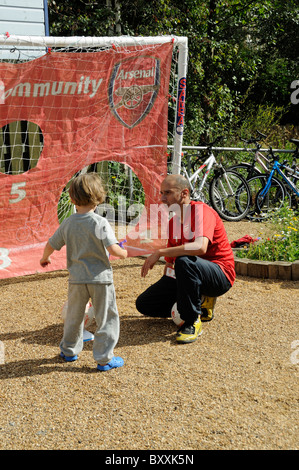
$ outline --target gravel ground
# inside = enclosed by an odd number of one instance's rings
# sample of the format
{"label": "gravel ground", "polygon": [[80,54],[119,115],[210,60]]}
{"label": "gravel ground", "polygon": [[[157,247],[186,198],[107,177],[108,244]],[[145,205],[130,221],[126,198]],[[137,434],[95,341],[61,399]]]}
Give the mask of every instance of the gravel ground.
{"label": "gravel ground", "polygon": [[[62,334],[61,308],[67,296],[68,277],[65,271],[1,281],[0,380],[0,449],[11,450],[52,449],[73,450],[77,449],[120,450],[197,450],[298,449],[298,393],[299,347],[298,316],[299,306],[298,283],[274,280],[260,280],[238,276],[233,288],[217,301],[214,321],[204,324],[202,336],[192,345],[178,345],[175,341],[175,326],[171,319],[148,319],[138,314],[135,307],[135,297],[162,274],[163,264],[156,265],[145,280],[139,277],[143,259],[133,258],[123,261],[113,261],[115,282],[121,325],[120,339],[115,354],[123,357],[126,363],[123,368],[102,373],[96,371],[91,351],[93,343],[86,343],[78,361],[74,363],[65,363],[58,358],[58,347]],[[253,236],[266,236],[268,227],[248,222],[225,223],[230,242],[246,234]]]}

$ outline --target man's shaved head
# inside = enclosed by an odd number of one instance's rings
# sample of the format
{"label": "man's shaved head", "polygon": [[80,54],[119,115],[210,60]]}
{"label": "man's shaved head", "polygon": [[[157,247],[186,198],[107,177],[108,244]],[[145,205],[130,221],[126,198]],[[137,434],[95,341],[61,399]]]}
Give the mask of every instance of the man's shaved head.
{"label": "man's shaved head", "polygon": [[169,175],[162,181],[164,182],[171,185],[173,187],[175,187],[180,190],[187,189],[188,189],[190,195],[191,191],[191,188],[189,183],[187,179],[183,176],[179,174],[172,174],[174,175]]}

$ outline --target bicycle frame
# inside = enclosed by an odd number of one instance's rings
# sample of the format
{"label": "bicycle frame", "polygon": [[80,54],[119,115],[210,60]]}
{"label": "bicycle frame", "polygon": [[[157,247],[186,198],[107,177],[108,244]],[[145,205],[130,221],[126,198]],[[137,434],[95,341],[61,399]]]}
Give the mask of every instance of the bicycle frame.
{"label": "bicycle frame", "polygon": [[197,180],[199,175],[204,169],[206,167],[205,173],[200,184],[198,188],[198,191],[202,191],[212,167],[216,164],[216,160],[214,154],[212,153],[195,172],[190,176],[189,175],[185,167],[183,165],[182,168],[184,175],[187,179],[191,187],[193,193],[194,190],[195,192],[195,184]]}
{"label": "bicycle frame", "polygon": [[251,171],[255,169],[255,162],[259,164],[264,172],[268,173],[270,168],[266,165],[270,163],[270,162],[267,157],[263,155],[260,151],[261,147],[260,140],[265,139],[266,135],[263,134],[258,131],[257,130],[258,137],[249,139],[250,140],[240,139],[247,145],[253,143],[257,146],[256,147],[252,149],[246,149],[254,152],[254,159],[251,164]]}
{"label": "bicycle frame", "polygon": [[264,162],[270,163],[270,162],[267,157],[262,154],[262,153],[258,151],[260,150],[256,150],[254,157],[255,161],[256,162],[262,167],[265,172],[267,172],[270,170]]}
{"label": "bicycle frame", "polygon": [[[223,194],[227,197],[234,195],[234,191],[232,187],[229,179],[227,176],[226,172],[221,164],[217,163],[216,159],[213,153],[211,147],[209,150],[209,156],[190,177],[188,173],[184,166],[182,166],[183,175],[185,176],[188,181],[190,185],[193,197],[198,198],[198,193],[202,192],[205,185],[208,177],[211,170],[214,166],[218,169],[223,170],[223,177],[227,186],[227,190],[220,179],[219,183]],[[200,173],[205,169],[206,168],[204,175],[198,187],[196,189],[195,186],[196,182]]]}
{"label": "bicycle frame", "polygon": [[[255,149],[251,149],[254,153],[254,161],[257,163],[261,166],[265,173],[269,173],[269,168],[266,164],[270,164],[270,160],[264,155],[259,151],[262,145],[258,144],[257,143],[257,147]],[[299,174],[297,170],[290,167],[284,164],[279,164],[279,168],[282,167],[289,172],[289,177],[292,172],[295,178],[298,178]],[[293,165],[296,166],[296,157],[298,154],[298,147],[294,152],[294,158]],[[269,155],[273,155],[272,149],[270,146],[269,151]],[[279,173],[283,176],[281,172],[281,169]],[[289,184],[290,181],[285,181]],[[293,186],[292,189],[294,189]],[[296,193],[296,188],[295,191]]]}
{"label": "bicycle frame", "polygon": [[290,179],[291,177],[297,180],[299,180],[299,171],[296,166],[292,167],[285,165],[283,165],[284,168],[287,173],[287,175]]}
{"label": "bicycle frame", "polygon": [[283,179],[291,189],[297,196],[299,196],[299,192],[294,184],[284,173],[281,169],[280,169],[283,165],[277,161],[275,161],[272,168],[268,178],[265,186],[261,191],[260,195],[263,197],[267,194],[271,186],[272,181],[272,177],[276,171]]}

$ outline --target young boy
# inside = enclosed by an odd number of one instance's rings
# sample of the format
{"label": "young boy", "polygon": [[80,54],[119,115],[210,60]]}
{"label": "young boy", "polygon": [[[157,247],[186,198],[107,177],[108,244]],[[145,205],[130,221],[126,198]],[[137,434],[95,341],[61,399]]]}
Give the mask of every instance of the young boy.
{"label": "young boy", "polygon": [[76,360],[83,347],[83,323],[86,304],[91,297],[95,313],[96,329],[94,336],[93,353],[94,358],[97,363],[97,369],[103,371],[123,366],[124,362],[121,357],[114,357],[114,350],[119,338],[119,319],[115,296],[112,268],[108,258],[108,253],[122,259],[127,258],[127,251],[119,246],[114,233],[107,220],[94,212],[97,206],[105,200],[105,194],[100,177],[95,172],[77,176],[72,182],[69,189],[69,194],[72,202],[76,207],[76,212],[62,222],[60,226],[46,244],[43,255],[40,261],[41,266],[46,267],[51,261],[50,256],[55,250],[59,250],[66,244],[67,258],[67,268],[69,272],[68,308],[64,326],[64,334],[60,344],[61,356],[67,362]]}

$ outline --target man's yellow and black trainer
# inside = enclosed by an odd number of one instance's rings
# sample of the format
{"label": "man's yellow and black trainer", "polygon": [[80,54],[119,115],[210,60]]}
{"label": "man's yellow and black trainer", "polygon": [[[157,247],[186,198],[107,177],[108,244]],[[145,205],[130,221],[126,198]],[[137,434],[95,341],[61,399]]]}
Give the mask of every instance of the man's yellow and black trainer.
{"label": "man's yellow and black trainer", "polygon": [[179,329],[177,333],[176,340],[179,343],[190,343],[196,341],[196,340],[202,333],[202,324],[200,318],[199,318],[192,324],[194,325],[185,326],[185,324]]}
{"label": "man's yellow and black trainer", "polygon": [[217,298],[215,297],[211,297],[204,296],[202,297],[201,312],[201,317],[200,317],[202,322],[206,322],[211,321],[214,317],[214,311]]}

